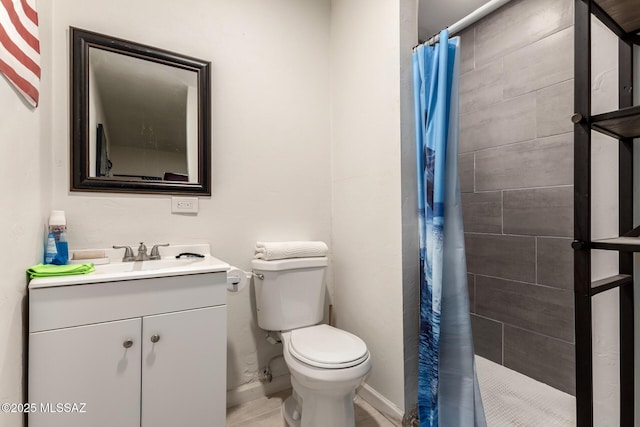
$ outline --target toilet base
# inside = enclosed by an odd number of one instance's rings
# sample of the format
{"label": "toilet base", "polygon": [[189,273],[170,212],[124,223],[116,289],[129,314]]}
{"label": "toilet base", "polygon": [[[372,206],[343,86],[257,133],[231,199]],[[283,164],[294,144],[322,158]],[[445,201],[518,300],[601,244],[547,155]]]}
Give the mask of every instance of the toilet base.
{"label": "toilet base", "polygon": [[296,392],[296,387],[300,387],[295,378],[296,377],[292,377],[293,394],[282,404],[281,414],[288,427],[355,427],[355,416],[354,405],[355,391],[346,394],[322,393],[318,393],[318,390],[314,390],[311,397],[306,399]]}
{"label": "toilet base", "polygon": [[[283,402],[281,409],[282,418],[283,418],[287,427],[302,427],[302,412],[296,412],[298,404],[296,400],[292,395]],[[343,414],[339,415],[335,418],[329,417],[330,419],[325,421],[330,423],[329,425],[337,427],[350,426],[355,426],[355,419],[353,409],[353,401],[351,405],[347,405],[348,409]],[[306,424],[312,423],[313,427],[317,424],[317,420],[311,421],[307,419]]]}
{"label": "toilet base", "polygon": [[282,416],[286,423],[287,427],[300,427],[301,423],[300,419],[295,420],[293,415],[297,405],[297,403],[292,395],[286,399],[282,405]]}

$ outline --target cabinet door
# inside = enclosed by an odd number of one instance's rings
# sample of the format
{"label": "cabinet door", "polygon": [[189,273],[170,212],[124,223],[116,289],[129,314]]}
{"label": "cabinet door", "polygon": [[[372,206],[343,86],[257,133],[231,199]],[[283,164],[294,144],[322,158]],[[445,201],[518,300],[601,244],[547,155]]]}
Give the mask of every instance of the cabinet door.
{"label": "cabinet door", "polygon": [[226,412],[226,310],[225,306],[212,307],[147,317],[143,318],[142,376],[142,427],[208,426],[215,427],[225,425]]}
{"label": "cabinet door", "polygon": [[[86,427],[139,426],[140,406],[141,345],[140,340],[142,320],[135,319],[33,333],[29,334],[29,402],[37,404],[37,412],[29,415],[29,427]],[[79,403],[76,409],[84,412],[65,412],[65,406],[58,405]],[[74,407],[67,406],[71,411]]]}

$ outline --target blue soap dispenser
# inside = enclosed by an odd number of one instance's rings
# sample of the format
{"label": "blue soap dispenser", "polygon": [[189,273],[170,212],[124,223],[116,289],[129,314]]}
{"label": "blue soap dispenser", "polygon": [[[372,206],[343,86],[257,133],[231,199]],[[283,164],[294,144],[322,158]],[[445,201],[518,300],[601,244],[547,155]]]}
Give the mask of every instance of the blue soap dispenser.
{"label": "blue soap dispenser", "polygon": [[65,215],[64,211],[55,211],[51,211],[48,223],[48,231],[45,249],[45,255],[44,264],[66,265],[68,261],[68,243],[66,234],[67,228]]}

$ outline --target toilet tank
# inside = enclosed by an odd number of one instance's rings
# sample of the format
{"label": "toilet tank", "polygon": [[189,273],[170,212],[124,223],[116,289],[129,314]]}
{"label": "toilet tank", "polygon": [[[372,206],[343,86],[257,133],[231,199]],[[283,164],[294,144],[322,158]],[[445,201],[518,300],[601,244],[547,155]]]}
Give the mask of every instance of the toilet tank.
{"label": "toilet tank", "polygon": [[323,319],[324,306],[326,269],[329,260],[325,257],[315,257],[313,258],[298,258],[268,261],[262,260],[252,260],[252,269],[259,277],[254,276],[256,296],[257,317],[260,328],[270,331],[284,331],[317,324]]}

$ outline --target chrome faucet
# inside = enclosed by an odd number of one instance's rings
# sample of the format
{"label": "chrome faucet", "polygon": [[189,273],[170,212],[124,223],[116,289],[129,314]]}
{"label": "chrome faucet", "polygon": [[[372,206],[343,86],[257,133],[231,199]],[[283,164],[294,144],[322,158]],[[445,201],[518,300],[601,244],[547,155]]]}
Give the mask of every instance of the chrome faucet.
{"label": "chrome faucet", "polygon": [[128,246],[113,246],[114,249],[125,249],[125,253],[123,257],[122,262],[144,261],[149,260],[157,260],[161,259],[160,253],[158,248],[162,246],[169,246],[169,244],[160,244],[154,245],[151,251],[151,255],[147,254],[147,249],[146,245],[142,242],[140,242],[140,246],[138,248],[138,252],[137,256],[133,256],[133,250]]}

